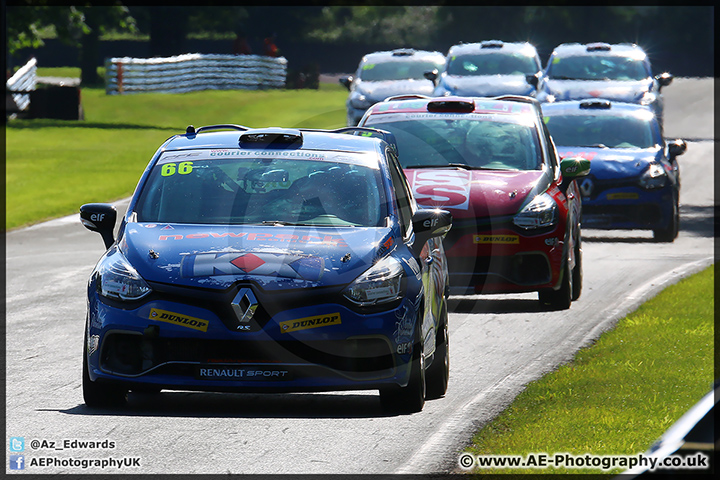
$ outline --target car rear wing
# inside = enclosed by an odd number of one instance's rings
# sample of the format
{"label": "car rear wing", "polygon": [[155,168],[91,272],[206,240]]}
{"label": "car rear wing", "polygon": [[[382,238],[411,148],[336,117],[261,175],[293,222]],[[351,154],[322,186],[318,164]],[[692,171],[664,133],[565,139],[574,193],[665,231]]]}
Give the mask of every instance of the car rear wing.
{"label": "car rear wing", "polygon": [[[203,126],[196,129],[193,125],[189,125],[186,130],[186,136],[193,136],[203,132],[218,130],[234,130],[245,132],[240,138],[241,143],[268,143],[293,144],[302,143],[301,137],[300,132],[337,133],[379,138],[390,145],[396,154],[398,153],[398,148],[395,136],[390,132],[378,129],[365,127],[345,127],[333,130],[315,129],[285,129],[274,127],[254,129],[240,125],[230,124],[219,124],[217,125]],[[292,142],[290,137],[300,137]]]}
{"label": "car rear wing", "polygon": [[300,129],[300,131],[334,133],[348,134],[360,136],[379,138],[383,140],[390,145],[397,156],[398,152],[398,148],[396,139],[393,133],[388,131],[374,128],[364,127],[345,127],[333,130],[311,129]]}

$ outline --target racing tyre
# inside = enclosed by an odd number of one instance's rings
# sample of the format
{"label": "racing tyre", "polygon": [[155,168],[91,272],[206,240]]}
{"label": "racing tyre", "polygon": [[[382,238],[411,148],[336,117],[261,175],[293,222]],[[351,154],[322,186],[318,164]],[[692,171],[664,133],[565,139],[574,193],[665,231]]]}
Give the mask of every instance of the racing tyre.
{"label": "racing tyre", "polygon": [[426,399],[436,399],[441,397],[446,393],[448,384],[449,374],[449,350],[448,319],[447,308],[443,305],[436,337],[436,348],[433,362],[428,368],[426,374]]}
{"label": "racing tyre", "polygon": [[572,300],[573,288],[572,281],[573,275],[566,260],[562,273],[561,287],[557,290],[547,289],[539,291],[539,300],[542,304],[547,306],[552,310],[564,310],[570,307]]}
{"label": "racing tyre", "polygon": [[572,290],[571,301],[575,301],[581,296],[583,274],[582,269],[582,255],[581,240],[579,235],[575,247],[575,260],[576,258],[575,266],[572,271]]}
{"label": "racing tyre", "polygon": [[383,410],[393,413],[413,413],[421,411],[424,406],[426,390],[426,381],[423,346],[422,340],[419,330],[420,320],[416,328],[416,342],[414,346],[412,356],[410,378],[406,387],[391,386],[380,389],[380,400]]}
{"label": "racing tyre", "polygon": [[679,223],[680,221],[678,200],[676,196],[673,205],[673,212],[670,224],[665,228],[653,230],[653,234],[655,241],[669,243],[673,242],[678,235],[679,231]]}
{"label": "racing tyre", "polygon": [[92,381],[89,376],[87,361],[87,340],[86,338],[83,354],[83,367],[82,386],[84,402],[89,407],[93,408],[116,407],[125,405],[127,400],[127,390],[122,388],[105,384],[100,384]]}

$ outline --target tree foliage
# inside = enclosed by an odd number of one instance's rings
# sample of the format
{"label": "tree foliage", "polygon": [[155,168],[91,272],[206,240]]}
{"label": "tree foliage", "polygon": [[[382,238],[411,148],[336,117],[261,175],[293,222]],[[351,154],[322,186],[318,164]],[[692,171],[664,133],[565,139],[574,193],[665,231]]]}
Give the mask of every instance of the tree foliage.
{"label": "tree foliage", "polygon": [[10,54],[14,53],[21,48],[38,48],[44,44],[41,31],[51,26],[60,38],[76,41],[88,30],[82,11],[74,6],[59,6],[39,5],[27,0],[27,5],[17,4],[6,6],[6,24],[7,48]]}
{"label": "tree foliage", "polygon": [[102,34],[109,30],[123,30],[132,32],[136,30],[134,18],[130,15],[128,9],[119,2],[100,6],[94,6],[90,3],[73,6],[55,5],[44,2],[40,3],[29,0],[24,3],[17,3],[6,7],[7,22],[7,49],[10,55],[23,48],[40,48],[44,43],[42,36],[43,31],[52,30],[60,40],[74,46],[81,46],[84,36],[92,34]]}
{"label": "tree foliage", "polygon": [[347,41],[360,42],[370,45],[387,44],[410,45],[421,48],[428,47],[444,22],[437,16],[442,7],[433,6],[328,6],[322,9],[320,17],[310,22],[311,27],[306,38],[323,42]]}
{"label": "tree foliage", "polygon": [[[605,41],[610,43],[631,42],[643,46],[651,56],[656,55],[674,63],[691,65],[695,54],[703,61],[713,58],[714,30],[713,7],[683,6],[603,6],[597,5],[577,6],[562,2],[551,5],[476,6],[446,4],[434,5],[403,5],[399,3],[354,5],[335,4],[285,5],[206,5],[201,7],[172,5],[132,5],[126,8],[120,3],[57,6],[41,0],[16,0],[6,8],[7,52],[11,55],[21,49],[40,47],[43,43],[41,34],[51,29],[66,43],[92,49],[99,35],[111,31],[135,31],[150,36],[150,56],[170,56],[186,53],[187,38],[228,38],[241,30],[256,47],[268,34],[277,33],[281,56],[285,45],[288,52],[320,46],[367,46],[368,52],[377,47],[389,48],[408,47],[446,51],[453,44],[494,39],[509,41],[528,41],[536,45],[543,56],[560,43]],[[80,54],[90,62],[93,52]]]}

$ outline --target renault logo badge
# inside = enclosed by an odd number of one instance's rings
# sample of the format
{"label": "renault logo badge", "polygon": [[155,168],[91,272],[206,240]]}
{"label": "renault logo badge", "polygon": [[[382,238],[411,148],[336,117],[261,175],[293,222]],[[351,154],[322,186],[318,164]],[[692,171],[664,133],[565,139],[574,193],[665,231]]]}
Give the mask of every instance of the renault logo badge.
{"label": "renault logo badge", "polygon": [[238,320],[239,324],[237,328],[239,330],[246,330],[242,324],[248,324],[252,319],[258,306],[258,303],[255,296],[250,288],[241,288],[231,303],[232,308]]}
{"label": "renault logo badge", "polygon": [[580,184],[580,190],[583,196],[585,197],[589,197],[593,191],[594,185],[591,179],[589,178],[585,178]]}

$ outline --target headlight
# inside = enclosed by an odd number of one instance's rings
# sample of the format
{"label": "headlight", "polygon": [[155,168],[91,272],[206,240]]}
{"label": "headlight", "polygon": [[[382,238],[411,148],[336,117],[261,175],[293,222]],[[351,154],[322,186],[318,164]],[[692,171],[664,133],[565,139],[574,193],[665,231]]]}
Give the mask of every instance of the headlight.
{"label": "headlight", "polygon": [[441,82],[436,88],[433,94],[433,96],[449,96],[454,95],[454,89],[449,85],[447,83]]}
{"label": "headlight", "polygon": [[545,193],[538,196],[521,210],[513,219],[513,223],[517,226],[524,229],[531,229],[551,226],[557,222],[558,216],[557,206],[553,198],[549,194]]}
{"label": "headlight", "polygon": [[640,104],[645,106],[653,104],[657,99],[657,95],[654,93],[650,92],[646,92],[640,97],[639,102]]}
{"label": "headlight", "polygon": [[343,295],[352,302],[363,306],[389,302],[398,298],[400,294],[400,285],[404,271],[400,262],[395,258],[390,256],[382,260],[367,270],[353,281],[343,292]]}
{"label": "headlight", "polygon": [[108,298],[124,300],[137,300],[145,296],[151,292],[151,289],[119,250],[115,247],[102,261],[97,268],[98,284],[98,289],[100,294]]}
{"label": "headlight", "polygon": [[369,99],[363,94],[358,94],[351,97],[351,103],[354,108],[362,109],[366,109],[373,105],[370,99]]}
{"label": "headlight", "polygon": [[639,182],[641,187],[650,190],[664,187],[667,180],[667,175],[662,165],[658,164],[651,164],[647,170],[641,175]]}

